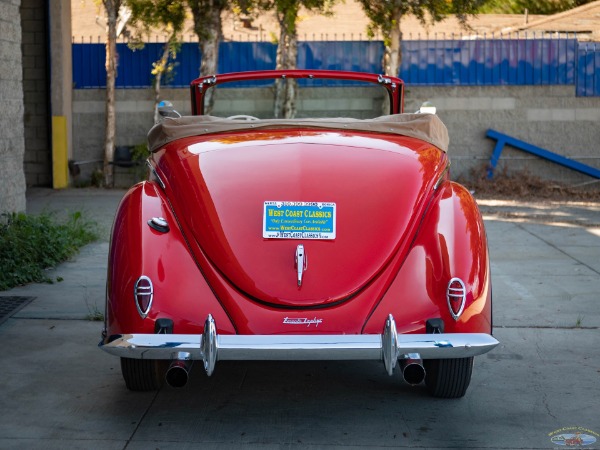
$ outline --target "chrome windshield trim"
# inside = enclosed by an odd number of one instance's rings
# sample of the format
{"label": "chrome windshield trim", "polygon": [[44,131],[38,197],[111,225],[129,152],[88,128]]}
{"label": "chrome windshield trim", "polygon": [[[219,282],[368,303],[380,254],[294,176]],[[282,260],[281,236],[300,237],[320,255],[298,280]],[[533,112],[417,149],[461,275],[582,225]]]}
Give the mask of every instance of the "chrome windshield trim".
{"label": "chrome windshield trim", "polygon": [[440,175],[434,186],[434,191],[436,191],[442,183],[445,177],[449,171],[451,164],[451,163],[449,160],[446,166]]}
{"label": "chrome windshield trim", "polygon": [[204,91],[204,84],[208,85],[207,88],[217,83],[217,79],[216,75],[212,75],[211,77],[208,77],[198,84],[198,88],[201,93]]}
{"label": "chrome windshield trim", "polygon": [[157,182],[164,191],[165,189],[165,185],[163,181],[156,170],[156,169],[152,164],[148,158],[146,161],[147,166],[152,173],[152,174],[155,178]]}

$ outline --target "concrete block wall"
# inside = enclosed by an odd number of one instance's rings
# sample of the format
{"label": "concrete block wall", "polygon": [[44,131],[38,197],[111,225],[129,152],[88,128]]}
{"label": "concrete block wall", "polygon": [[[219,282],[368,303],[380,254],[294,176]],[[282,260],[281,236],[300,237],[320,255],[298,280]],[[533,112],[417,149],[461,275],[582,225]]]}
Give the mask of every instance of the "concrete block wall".
{"label": "concrete block wall", "polygon": [[[491,128],[600,169],[600,128],[598,124],[600,116],[600,98],[576,98],[574,86],[509,86],[437,87],[406,87],[405,112],[415,112],[424,101],[431,101],[438,109],[438,114],[448,127],[450,138],[451,171],[453,178],[467,179],[484,175],[496,142],[486,138],[486,131]],[[76,160],[101,160],[104,124],[104,90],[74,90],[74,156]],[[149,90],[117,90],[117,145],[135,145],[145,141],[146,133],[152,123],[153,93]],[[589,183],[590,177],[508,147],[503,150],[497,172],[517,173],[525,170],[542,178],[569,184]],[[372,117],[378,114],[380,101],[357,89],[347,88],[328,89],[320,88],[304,93],[299,102],[299,108],[308,106],[315,111],[329,107],[335,99],[342,99],[335,115],[342,115],[350,109],[362,110],[364,115]],[[258,89],[247,91],[228,89],[222,91],[220,107],[214,111],[215,115],[224,116],[243,113],[260,116],[271,108],[268,94]],[[189,90],[185,89],[163,90],[163,98],[171,100],[182,114],[190,114]],[[86,167],[82,166],[82,177],[86,176]]]}
{"label": "concrete block wall", "polygon": [[48,38],[46,18],[48,8],[46,0],[21,0],[22,47],[23,63],[23,79],[25,142],[26,151],[24,158],[24,166],[27,186],[52,186],[52,165],[50,119],[48,84]]}
{"label": "concrete block wall", "polygon": [[[365,89],[344,87],[318,88],[305,87],[299,90],[296,102],[298,118],[332,116],[330,117],[348,116],[358,118],[370,118],[381,114],[381,102],[384,96],[384,90],[376,86],[371,89]],[[270,88],[240,89],[227,88],[217,91],[215,98],[215,108],[212,115],[225,117],[237,114],[246,114],[262,118],[269,118],[273,116],[274,90]]]}
{"label": "concrete block wall", "polygon": [[[77,180],[84,181],[89,179],[93,171],[102,168],[105,128],[105,91],[99,89],[89,90],[74,90],[73,94],[72,139],[73,160],[80,163],[79,167],[81,172]],[[149,89],[136,89],[126,90],[118,89],[116,93],[116,109],[117,113],[116,130],[116,146],[133,146],[146,142],[147,133],[153,125],[153,111],[154,103],[153,91]],[[182,114],[191,114],[191,109],[189,98],[189,90],[183,89],[172,90],[163,89],[163,98],[171,100]],[[120,169],[115,169],[115,178]]]}
{"label": "concrete block wall", "polygon": [[22,60],[21,49],[20,0],[0,0],[0,102],[4,110],[0,116],[0,159],[2,167],[2,187],[0,191],[0,213],[25,210],[26,202],[25,195],[26,185],[23,173],[23,161],[25,146],[23,135],[24,131],[23,118],[24,113],[23,100],[23,88],[22,73],[20,69]]}
{"label": "concrete block wall", "polygon": [[[81,172],[78,176],[78,180],[88,180],[93,171],[101,167],[103,155],[105,104],[105,91],[98,89],[73,90],[73,159],[78,162]],[[147,133],[153,124],[154,95],[152,89],[118,89],[116,93],[117,126],[116,146],[133,146],[146,142]],[[328,91],[331,98],[323,100],[323,89],[304,89],[298,103],[298,109],[304,111],[302,117],[309,117],[313,112],[318,113],[324,110],[331,110],[331,102],[336,100],[339,110],[332,115],[344,115],[344,111],[353,110],[354,116],[373,117],[379,114],[381,100],[378,96],[379,90],[372,92],[346,88],[336,88]],[[223,89],[218,92],[218,97],[213,115],[225,117],[237,114],[248,114],[260,117],[271,117],[273,107],[272,88],[261,89]],[[168,99],[182,115],[191,115],[191,105],[189,89],[162,89],[162,99]]]}
{"label": "concrete block wall", "polygon": [[[575,86],[477,86],[473,87],[409,87],[406,96],[406,111],[415,111],[423,101],[431,101],[438,109],[438,114],[447,126],[450,134],[450,156],[452,160],[452,175],[463,179],[481,175],[488,164],[496,142],[485,137],[487,130],[491,128],[537,146],[600,169],[600,97],[575,97]],[[541,178],[574,185],[589,182],[592,178],[510,147],[504,147],[496,172],[516,173],[526,171]]]}

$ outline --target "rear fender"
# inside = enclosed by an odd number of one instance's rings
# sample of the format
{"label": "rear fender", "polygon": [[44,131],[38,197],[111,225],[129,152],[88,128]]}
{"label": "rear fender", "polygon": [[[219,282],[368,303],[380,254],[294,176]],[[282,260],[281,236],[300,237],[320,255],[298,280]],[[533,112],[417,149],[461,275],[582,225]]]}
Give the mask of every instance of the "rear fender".
{"label": "rear fender", "polygon": [[[233,334],[235,329],[192,257],[176,220],[161,189],[153,182],[142,182],[132,187],[125,195],[118,208],[114,222],[108,262],[106,316],[107,336],[130,333],[155,333],[155,320],[163,317],[174,321],[173,333],[202,333],[206,316],[211,313],[219,327],[219,333]],[[149,277],[153,285],[153,295],[152,304],[147,316],[143,319],[136,306],[134,296],[135,282],[143,275]],[[151,228],[147,222],[154,217],[163,217],[170,229],[165,233]]]}
{"label": "rear fender", "polygon": [[[388,314],[393,313],[399,333],[426,333],[426,320],[432,318],[443,318],[446,333],[491,333],[491,287],[487,240],[482,219],[475,200],[465,188],[453,182],[446,182],[439,187],[424,218],[414,242],[395,279],[364,327],[364,333],[378,333]],[[450,312],[446,295],[450,280],[456,277],[464,281],[467,294],[463,313],[455,321]]]}

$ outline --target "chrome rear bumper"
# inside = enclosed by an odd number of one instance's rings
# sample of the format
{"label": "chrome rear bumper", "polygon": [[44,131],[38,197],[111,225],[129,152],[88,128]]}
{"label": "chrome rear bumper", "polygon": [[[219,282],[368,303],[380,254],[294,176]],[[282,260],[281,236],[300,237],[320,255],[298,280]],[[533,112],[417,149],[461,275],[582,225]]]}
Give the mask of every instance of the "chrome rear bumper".
{"label": "chrome rear bumper", "polygon": [[485,353],[493,349],[499,342],[489,334],[479,333],[410,334],[397,334],[394,320],[391,315],[387,318],[382,335],[217,335],[214,321],[209,314],[205,324],[205,332],[201,335],[163,334],[132,334],[122,335],[108,343],[101,343],[100,348],[109,353],[121,357],[144,359],[174,359],[179,352],[186,352],[191,360],[202,360],[207,373],[211,375],[217,360],[383,360],[387,371],[391,375],[398,359],[405,359],[410,354],[419,354],[422,359],[443,359],[472,357]]}

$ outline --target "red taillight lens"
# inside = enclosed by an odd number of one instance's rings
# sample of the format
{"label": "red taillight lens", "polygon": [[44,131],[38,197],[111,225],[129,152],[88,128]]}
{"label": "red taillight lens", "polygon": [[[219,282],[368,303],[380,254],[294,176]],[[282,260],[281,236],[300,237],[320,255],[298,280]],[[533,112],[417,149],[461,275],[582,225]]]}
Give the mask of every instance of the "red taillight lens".
{"label": "red taillight lens", "polygon": [[147,316],[152,304],[153,294],[153,286],[151,280],[146,276],[141,276],[137,281],[135,285],[134,292],[134,296],[136,304],[137,309],[141,317],[144,318]]}
{"label": "red taillight lens", "polygon": [[464,309],[466,297],[466,288],[464,283],[461,279],[457,278],[452,278],[449,283],[447,290],[447,300],[449,309],[452,316],[456,321],[462,313]]}

